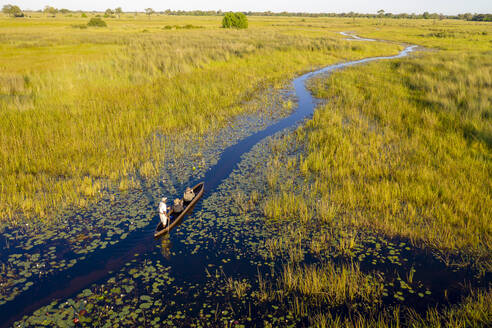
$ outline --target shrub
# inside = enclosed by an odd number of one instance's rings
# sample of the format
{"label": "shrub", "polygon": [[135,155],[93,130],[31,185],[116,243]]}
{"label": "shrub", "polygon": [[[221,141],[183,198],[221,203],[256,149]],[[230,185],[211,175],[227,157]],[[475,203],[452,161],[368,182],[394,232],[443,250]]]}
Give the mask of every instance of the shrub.
{"label": "shrub", "polygon": [[91,18],[87,25],[87,26],[98,27],[105,27],[107,26],[106,22],[101,19],[102,18],[94,17],[96,18]]}
{"label": "shrub", "polygon": [[199,29],[204,27],[202,26],[197,26],[190,24],[186,24],[188,25],[181,25],[183,26],[178,25],[170,26],[172,25],[167,25],[162,28],[164,29],[170,30],[173,29]]}
{"label": "shrub", "polygon": [[230,12],[225,14],[223,19],[222,22],[222,27],[225,28],[233,28],[244,29],[248,27],[248,21],[246,15],[240,12],[236,13]]}
{"label": "shrub", "polygon": [[82,13],[81,16],[83,18],[87,18],[87,17],[86,13]]}
{"label": "shrub", "polygon": [[83,24],[73,24],[72,27],[75,28],[83,29],[87,29],[87,25]]}

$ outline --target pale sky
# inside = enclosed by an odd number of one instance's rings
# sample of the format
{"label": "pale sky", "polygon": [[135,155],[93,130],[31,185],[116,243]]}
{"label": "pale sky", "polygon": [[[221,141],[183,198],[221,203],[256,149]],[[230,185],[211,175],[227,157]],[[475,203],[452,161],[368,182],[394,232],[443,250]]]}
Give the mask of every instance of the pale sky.
{"label": "pale sky", "polygon": [[433,13],[453,14],[470,12],[471,13],[492,13],[492,0],[368,0],[275,0],[209,0],[205,1],[195,0],[168,0],[164,1],[154,0],[77,0],[0,0],[0,6],[7,4],[17,5],[23,9],[41,9],[48,4],[57,8],[65,8],[73,10],[96,10],[100,11],[121,6],[124,11],[142,11],[146,8],[152,8],[157,11],[162,11],[166,9],[179,10],[213,10],[234,11],[271,11],[278,12],[282,11],[297,12],[334,12],[339,13],[344,12],[375,13],[380,9],[393,13],[422,13],[426,11]]}

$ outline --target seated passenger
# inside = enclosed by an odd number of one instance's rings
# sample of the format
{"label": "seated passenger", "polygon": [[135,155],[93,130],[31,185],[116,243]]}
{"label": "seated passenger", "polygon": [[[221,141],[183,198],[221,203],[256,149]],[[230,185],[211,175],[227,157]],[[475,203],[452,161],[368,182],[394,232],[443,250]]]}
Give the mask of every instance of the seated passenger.
{"label": "seated passenger", "polygon": [[182,212],[184,208],[183,207],[183,201],[180,199],[176,199],[174,200],[173,209],[176,214],[177,212],[177,214]]}
{"label": "seated passenger", "polygon": [[184,195],[183,200],[188,203],[192,201],[195,196],[195,195],[193,191],[190,187],[187,187],[185,192]]}

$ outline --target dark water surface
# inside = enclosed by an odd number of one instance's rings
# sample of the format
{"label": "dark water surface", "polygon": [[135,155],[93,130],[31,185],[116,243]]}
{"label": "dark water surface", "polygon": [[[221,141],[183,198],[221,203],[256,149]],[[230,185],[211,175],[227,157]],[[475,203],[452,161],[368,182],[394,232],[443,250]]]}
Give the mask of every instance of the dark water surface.
{"label": "dark water surface", "polygon": [[[154,223],[130,233],[127,238],[104,249],[99,249],[88,255],[69,269],[42,278],[29,289],[0,307],[0,327],[6,327],[37,309],[50,303],[54,300],[72,297],[83,290],[89,288],[94,284],[103,282],[130,262],[162,259],[162,255],[155,252],[157,242],[153,240]],[[297,106],[291,115],[227,148],[222,152],[218,161],[205,175],[205,192],[201,202],[205,201],[217,191],[225,179],[229,177],[242,159],[242,155],[246,154],[259,142],[287,128],[295,127],[305,119],[311,117],[317,104],[305,84],[308,79],[316,75],[327,73],[347,67],[374,61],[402,58],[415,50],[418,46],[409,46],[395,56],[374,57],[332,65],[300,76],[293,81]],[[197,254],[190,254],[188,248],[179,238],[171,234],[172,251],[179,255],[170,256],[166,264],[170,266],[172,274],[176,279],[175,284],[184,286],[190,281],[199,284],[203,279],[203,269],[212,266],[218,266],[229,272],[240,272],[242,276],[254,276],[258,273],[255,266],[243,259],[234,259],[224,262],[224,255],[218,255],[216,251],[221,245],[211,238],[207,242],[210,247],[201,249]],[[443,265],[423,254],[407,254],[406,256],[426,270],[417,269],[416,279],[428,280],[428,284],[438,288],[440,284],[450,292],[445,296],[457,299],[462,288],[458,284],[469,276],[469,272],[454,273]],[[211,227],[209,231],[211,235],[222,236],[228,232]],[[432,300],[436,303],[442,300],[442,296],[435,295]],[[200,202],[195,209],[195,213],[204,210]],[[387,269],[388,273],[395,274],[393,265]],[[362,268],[368,270],[375,269],[369,264]],[[378,270],[385,271],[384,266],[378,265]],[[153,222],[158,222],[158,217],[154,216]],[[233,256],[235,250],[231,250],[229,255]],[[190,181],[190,186],[199,181]],[[417,304],[419,299],[415,296],[414,300]],[[186,303],[186,298],[182,298],[182,302]],[[420,302],[426,306],[428,302]]]}

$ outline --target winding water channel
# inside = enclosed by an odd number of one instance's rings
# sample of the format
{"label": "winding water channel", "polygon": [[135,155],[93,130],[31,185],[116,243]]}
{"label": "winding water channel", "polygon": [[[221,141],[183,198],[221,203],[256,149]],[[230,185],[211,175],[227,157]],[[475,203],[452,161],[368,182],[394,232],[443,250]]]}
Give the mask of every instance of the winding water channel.
{"label": "winding water channel", "polygon": [[[169,241],[171,257],[163,261],[162,250],[167,246],[162,246],[152,238],[157,216],[152,219],[153,223],[133,231],[122,241],[91,253],[68,269],[54,273],[36,281],[34,285],[11,300],[0,306],[0,327],[10,326],[16,321],[55,300],[64,300],[72,298],[95,285],[107,284],[119,272],[136,267],[141,263],[161,263],[166,269],[173,282],[174,296],[166,298],[172,299],[174,304],[188,304],[191,313],[201,313],[199,308],[202,303],[218,303],[221,296],[207,293],[194,300],[184,290],[197,288],[204,290],[207,284],[204,272],[211,272],[215,269],[242,277],[255,277],[258,273],[258,263],[245,256],[236,256],[234,248],[244,242],[253,244],[261,242],[261,235],[257,234],[253,237],[234,237],[243,227],[234,222],[220,222],[221,211],[216,212],[213,221],[208,211],[228,186],[224,183],[253,148],[268,138],[287,129],[296,127],[305,119],[311,117],[315,110],[317,102],[306,87],[306,81],[314,76],[328,73],[348,67],[376,61],[402,58],[416,50],[417,46],[413,45],[407,47],[397,55],[368,58],[331,65],[303,75],[293,80],[294,95],[298,103],[292,114],[228,147],[221,153],[217,163],[206,172],[205,177],[187,183],[191,185],[198,181],[205,181],[206,191],[201,203],[193,210],[200,219],[196,219],[194,214],[173,232]],[[463,280],[470,273],[464,272],[453,275],[442,266],[426,263],[424,259],[423,265],[435,265],[434,271],[428,272],[430,284],[439,285]],[[225,246],[220,241],[225,238],[234,238],[234,242],[226,245],[233,245],[227,257],[217,249]],[[422,254],[407,255],[416,261]],[[206,236],[199,236],[202,229],[207,229]],[[261,223],[257,222],[256,230],[261,232]],[[365,39],[354,37],[361,42]],[[138,271],[146,271],[139,266]],[[435,303],[440,300],[436,296]],[[154,206],[151,201],[150,207]]]}

